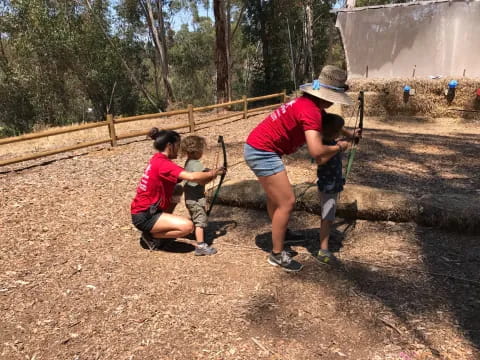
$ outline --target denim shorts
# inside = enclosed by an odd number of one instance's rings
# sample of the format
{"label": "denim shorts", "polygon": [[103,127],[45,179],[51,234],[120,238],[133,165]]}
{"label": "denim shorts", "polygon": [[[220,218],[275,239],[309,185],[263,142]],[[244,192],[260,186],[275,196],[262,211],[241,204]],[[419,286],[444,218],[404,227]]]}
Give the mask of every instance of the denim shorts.
{"label": "denim shorts", "polygon": [[261,177],[270,176],[278,173],[285,170],[285,167],[281,158],[277,153],[259,150],[245,143],[244,148],[244,157],[247,164],[257,177]]}

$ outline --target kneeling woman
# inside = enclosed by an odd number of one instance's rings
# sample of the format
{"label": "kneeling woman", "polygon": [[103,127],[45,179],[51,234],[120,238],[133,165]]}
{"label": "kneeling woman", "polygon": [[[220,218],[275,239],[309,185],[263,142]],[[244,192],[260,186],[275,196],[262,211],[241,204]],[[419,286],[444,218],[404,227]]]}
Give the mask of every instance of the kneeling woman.
{"label": "kneeling woman", "polygon": [[[180,136],[177,132],[170,130],[161,130],[153,127],[148,134],[154,141],[153,147],[159,151],[150,160],[137,188],[136,195],[131,204],[132,223],[142,232],[141,241],[152,251],[156,246],[155,239],[184,237],[193,232],[194,228],[192,221],[186,218],[168,213],[171,208],[171,201],[175,187],[180,181],[185,180],[202,184],[206,184],[225,171],[223,168],[213,170],[206,172],[188,172],[171,160],[177,157],[180,146]],[[198,244],[197,246],[206,247],[206,244]],[[202,253],[209,254],[207,250]]]}

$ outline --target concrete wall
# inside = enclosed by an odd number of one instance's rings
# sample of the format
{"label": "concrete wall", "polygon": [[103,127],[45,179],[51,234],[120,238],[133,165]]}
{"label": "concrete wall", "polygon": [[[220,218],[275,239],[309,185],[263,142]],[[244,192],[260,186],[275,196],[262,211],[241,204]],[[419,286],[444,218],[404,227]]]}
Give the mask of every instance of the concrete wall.
{"label": "concrete wall", "polygon": [[480,78],[480,1],[460,2],[440,1],[436,2],[421,2],[373,7],[339,10],[337,17],[337,26],[340,30],[346,54],[349,78],[382,78],[409,77],[424,78],[437,75],[445,77],[459,77]]}

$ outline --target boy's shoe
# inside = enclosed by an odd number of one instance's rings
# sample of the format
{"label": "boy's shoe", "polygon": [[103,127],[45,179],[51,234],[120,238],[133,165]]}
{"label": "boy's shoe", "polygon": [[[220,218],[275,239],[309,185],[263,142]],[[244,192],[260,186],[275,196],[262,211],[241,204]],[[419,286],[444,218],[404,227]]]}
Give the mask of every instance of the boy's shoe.
{"label": "boy's shoe", "polygon": [[217,250],[206,243],[201,243],[203,244],[198,245],[195,250],[194,255],[197,256],[213,255],[217,253]]}
{"label": "boy's shoe", "polygon": [[328,250],[319,250],[316,256],[315,254],[314,257],[319,263],[323,264],[332,265],[335,263],[336,259],[334,255]]}
{"label": "boy's shoe", "polygon": [[155,240],[149,232],[147,232],[143,231],[141,236],[140,239],[140,243],[142,247],[151,250],[155,250],[157,246]]}
{"label": "boy's shoe", "polygon": [[268,256],[268,261],[271,265],[278,266],[282,267],[284,271],[291,272],[296,272],[300,271],[303,267],[304,266],[300,263],[294,260],[289,256],[285,250],[280,253],[281,254],[276,254],[276,255],[272,253]]}
{"label": "boy's shoe", "polygon": [[285,245],[284,247],[284,251],[286,252],[288,256],[292,258],[298,255],[298,252],[292,249],[289,245]]}

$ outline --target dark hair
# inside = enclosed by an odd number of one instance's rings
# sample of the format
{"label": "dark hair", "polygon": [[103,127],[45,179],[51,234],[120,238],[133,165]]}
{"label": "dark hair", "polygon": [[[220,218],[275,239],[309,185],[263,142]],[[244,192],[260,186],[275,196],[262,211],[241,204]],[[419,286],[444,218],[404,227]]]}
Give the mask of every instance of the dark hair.
{"label": "dark hair", "polygon": [[324,113],[324,115],[322,118],[322,126],[323,130],[322,130],[324,137],[329,138],[333,137],[334,136],[342,129],[345,124],[345,122],[342,116],[336,114],[330,113]]}
{"label": "dark hair", "polygon": [[164,151],[168,144],[174,144],[180,140],[180,134],[175,131],[171,130],[160,130],[155,127],[149,131],[148,136],[155,141],[153,145],[156,150],[160,151]]}

